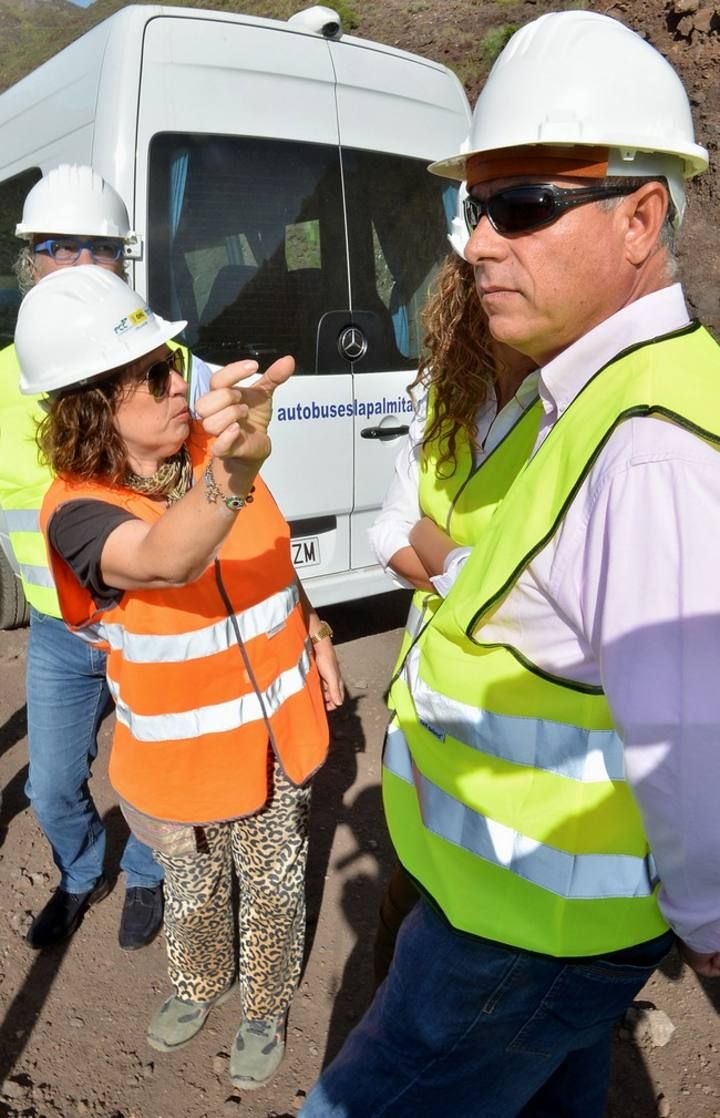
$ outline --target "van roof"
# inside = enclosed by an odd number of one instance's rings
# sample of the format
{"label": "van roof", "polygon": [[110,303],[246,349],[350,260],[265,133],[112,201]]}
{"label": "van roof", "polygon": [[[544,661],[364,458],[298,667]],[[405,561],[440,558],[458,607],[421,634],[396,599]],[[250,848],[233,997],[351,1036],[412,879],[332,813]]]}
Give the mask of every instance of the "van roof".
{"label": "van roof", "polygon": [[[241,12],[233,12],[175,6],[130,4],[108,18],[105,23],[121,19],[142,24],[160,16],[172,16],[197,19],[210,19],[217,21],[271,28],[276,31],[281,30],[287,33],[315,39],[323,37],[299,25],[280,20],[246,15]],[[448,69],[444,65],[410,52],[378,42],[349,35],[343,32],[340,38],[327,41],[396,56],[437,69],[443,70]]]}

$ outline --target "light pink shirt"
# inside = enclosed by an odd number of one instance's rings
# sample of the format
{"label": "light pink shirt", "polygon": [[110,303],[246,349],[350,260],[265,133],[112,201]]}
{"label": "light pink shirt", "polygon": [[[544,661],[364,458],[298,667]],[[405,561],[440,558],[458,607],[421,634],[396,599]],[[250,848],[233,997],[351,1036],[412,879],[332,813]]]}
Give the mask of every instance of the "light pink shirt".
{"label": "light pink shirt", "polygon": [[[638,800],[662,883],[659,904],[679,936],[698,952],[720,951],[720,456],[710,445],[661,418],[635,418],[622,423],[604,446],[551,542],[533,560],[482,633],[487,640],[511,644],[536,665],[567,678],[603,686],[625,749],[626,774]],[[679,284],[632,303],[590,332],[542,369],[538,388],[545,409],[537,446],[592,375],[616,354],[631,345],[684,326],[689,316]]]}

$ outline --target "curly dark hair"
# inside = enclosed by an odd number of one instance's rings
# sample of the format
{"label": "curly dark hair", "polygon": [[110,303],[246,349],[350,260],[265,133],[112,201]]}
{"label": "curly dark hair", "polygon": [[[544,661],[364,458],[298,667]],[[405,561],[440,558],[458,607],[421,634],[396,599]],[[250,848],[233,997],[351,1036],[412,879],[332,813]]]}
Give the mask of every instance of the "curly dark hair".
{"label": "curly dark hair", "polygon": [[410,393],[419,386],[433,389],[434,403],[432,418],[424,433],[423,446],[441,436],[443,441],[438,467],[448,467],[448,477],[453,473],[456,465],[457,437],[462,431],[472,443],[477,433],[475,418],[478,410],[487,399],[489,388],[493,385],[496,362],[491,348],[492,340],[475,288],[473,270],[470,264],[453,254],[445,260],[436,278],[422,317],[425,329],[424,350],[415,379],[409,388]]}
{"label": "curly dark hair", "polygon": [[128,469],[127,449],[114,424],[115,408],[123,386],[122,373],[102,379],[93,385],[72,388],[49,398],[46,414],[38,426],[37,440],[42,460],[57,474],[72,480],[85,481],[103,480],[115,485],[121,483]]}

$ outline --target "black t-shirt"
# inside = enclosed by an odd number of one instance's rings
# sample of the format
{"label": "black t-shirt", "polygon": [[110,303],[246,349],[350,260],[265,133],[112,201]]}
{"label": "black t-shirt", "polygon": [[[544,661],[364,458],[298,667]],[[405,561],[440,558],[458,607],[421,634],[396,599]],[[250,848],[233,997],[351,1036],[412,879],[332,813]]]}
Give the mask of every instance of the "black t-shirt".
{"label": "black t-shirt", "polygon": [[133,514],[113,504],[95,499],[77,499],[62,505],[53,515],[49,527],[49,540],[55,551],[65,560],[81,586],[89,590],[98,609],[110,608],[121,600],[125,591],[108,587],[101,577],[100,562],[103,548],[108,537],[114,529],[127,520],[138,519]]}

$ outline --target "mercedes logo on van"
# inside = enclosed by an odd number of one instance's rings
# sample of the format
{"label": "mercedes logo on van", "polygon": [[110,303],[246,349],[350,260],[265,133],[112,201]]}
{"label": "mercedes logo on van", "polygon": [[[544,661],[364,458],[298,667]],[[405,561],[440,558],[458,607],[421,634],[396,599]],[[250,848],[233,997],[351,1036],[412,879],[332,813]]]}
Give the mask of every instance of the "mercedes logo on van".
{"label": "mercedes logo on van", "polygon": [[356,361],[364,356],[367,351],[368,345],[367,339],[361,330],[356,326],[349,326],[341,331],[338,340],[338,347],[340,354],[348,360],[352,362]]}

